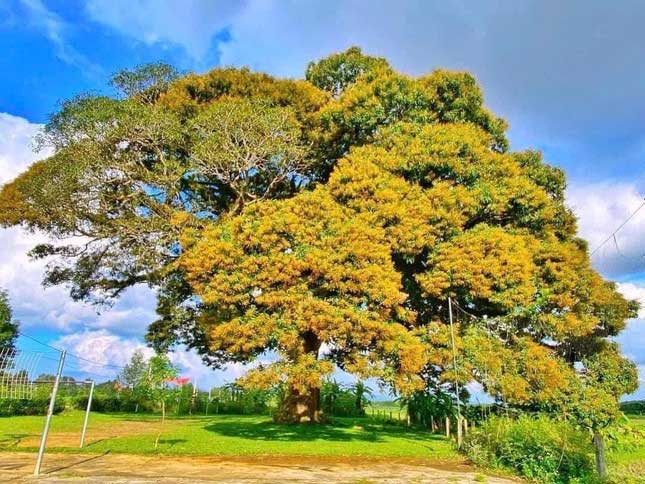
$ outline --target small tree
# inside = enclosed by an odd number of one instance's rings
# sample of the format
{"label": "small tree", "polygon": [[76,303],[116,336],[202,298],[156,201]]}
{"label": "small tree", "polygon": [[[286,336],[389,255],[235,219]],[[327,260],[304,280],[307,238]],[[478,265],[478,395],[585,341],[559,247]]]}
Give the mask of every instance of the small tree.
{"label": "small tree", "polygon": [[166,409],[166,401],[171,400],[175,392],[170,383],[178,374],[178,369],[171,362],[167,355],[163,354],[157,354],[150,359],[147,365],[147,372],[142,389],[146,396],[155,402],[159,402],[161,409],[161,423],[160,430],[155,441],[155,449],[157,449],[159,441],[163,431],[165,421]]}
{"label": "small tree", "polygon": [[369,401],[368,397],[372,397],[373,393],[372,389],[368,386],[361,380],[359,380],[351,386],[350,389],[354,396],[355,400],[355,407],[358,415],[363,415],[365,407]]}
{"label": "small tree", "polygon": [[435,421],[439,422],[447,417],[453,417],[456,412],[453,400],[450,394],[444,392],[439,389],[435,390],[424,389],[407,396],[403,396],[398,399],[402,407],[406,408],[410,422],[423,425],[427,425]]}
{"label": "small tree", "polygon": [[0,289],[0,351],[14,348],[15,340],[18,335],[18,323],[12,320],[12,312],[6,291]]}
{"label": "small tree", "polygon": [[570,400],[569,409],[577,424],[589,431],[593,437],[596,467],[600,478],[604,480],[607,476],[604,436],[607,427],[616,422],[621,415],[619,400],[621,396],[634,392],[638,386],[638,378],[636,366],[630,361],[623,358],[620,354],[618,345],[614,343],[606,343],[605,348],[596,353],[592,356],[583,360],[584,369],[580,373],[580,388],[575,397]]}
{"label": "small tree", "polygon": [[334,379],[330,378],[323,381],[321,391],[321,395],[322,405],[324,410],[333,415],[336,401],[340,398],[343,393],[343,389],[341,385]]}
{"label": "small tree", "polygon": [[144,395],[143,387],[142,385],[147,374],[148,366],[142,351],[137,349],[132,356],[129,363],[124,368],[118,377],[118,381],[121,387],[125,388],[131,401],[135,402],[135,414],[138,410],[140,402]]}

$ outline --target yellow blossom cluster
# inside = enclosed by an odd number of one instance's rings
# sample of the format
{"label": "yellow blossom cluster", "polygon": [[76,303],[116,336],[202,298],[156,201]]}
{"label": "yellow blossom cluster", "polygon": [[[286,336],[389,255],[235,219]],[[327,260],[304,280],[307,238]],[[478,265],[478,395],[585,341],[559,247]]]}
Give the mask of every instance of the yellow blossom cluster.
{"label": "yellow blossom cluster", "polygon": [[[313,68],[320,83],[331,86],[333,96],[325,100],[309,96],[305,127],[315,155],[321,160],[316,187],[288,199],[268,201],[244,208],[241,214],[225,215],[196,235],[187,230],[177,266],[203,304],[202,321],[212,348],[250,359],[269,349],[280,354],[282,361],[253,371],[247,381],[287,381],[300,392],[319,387],[319,378],[333,370],[330,361],[348,371],[381,379],[400,393],[411,393],[426,385],[444,385],[478,380],[496,398],[518,405],[553,405],[572,398],[572,389],[582,389],[574,366],[602,346],[604,337],[618,333],[634,308],[591,268],[585,244],[575,237],[575,219],[564,203],[563,173],[543,163],[538,152],[510,153],[504,136],[505,123],[483,108],[481,92],[470,75],[443,71],[415,79],[397,73],[384,62],[376,61],[355,79],[343,78],[336,85]],[[455,374],[446,306],[448,296],[476,314],[458,321],[454,343],[459,364]]]}

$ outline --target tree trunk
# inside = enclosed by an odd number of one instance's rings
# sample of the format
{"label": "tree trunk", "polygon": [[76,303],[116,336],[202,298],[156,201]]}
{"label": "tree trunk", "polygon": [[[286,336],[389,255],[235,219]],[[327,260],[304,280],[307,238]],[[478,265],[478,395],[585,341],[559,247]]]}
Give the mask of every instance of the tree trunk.
{"label": "tree trunk", "polygon": [[[291,386],[287,388],[288,393],[276,418],[277,421],[285,423],[319,423],[323,421],[323,414],[320,399],[320,387],[313,387],[304,392]],[[315,334],[311,332],[308,332],[303,335],[303,341],[304,351],[310,354],[314,354],[317,359],[321,343]]]}
{"label": "tree trunk", "polygon": [[161,424],[159,432],[155,441],[155,451],[158,447],[159,442],[161,435],[162,435],[165,421],[165,400],[162,400],[162,406],[161,404],[162,411],[162,415]]}
{"label": "tree trunk", "polygon": [[607,470],[605,456],[605,449],[603,436],[600,432],[596,430],[593,435],[593,438],[595,450],[595,454],[596,466],[599,477],[603,480],[607,480]]}
{"label": "tree trunk", "polygon": [[320,423],[323,419],[323,413],[320,404],[320,388],[313,388],[305,393],[300,393],[297,389],[291,388],[288,395],[282,405],[282,407],[277,419],[281,422],[288,423]]}

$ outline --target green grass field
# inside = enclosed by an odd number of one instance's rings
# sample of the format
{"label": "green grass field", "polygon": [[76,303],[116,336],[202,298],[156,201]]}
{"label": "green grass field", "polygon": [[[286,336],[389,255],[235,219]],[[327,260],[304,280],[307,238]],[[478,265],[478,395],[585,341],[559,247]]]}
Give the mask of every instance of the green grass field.
{"label": "green grass field", "polygon": [[[154,442],[160,427],[159,416],[132,414],[95,414],[91,415],[85,448],[80,451],[90,453],[104,453],[190,455],[248,456],[276,455],[311,456],[400,457],[439,460],[457,460],[462,458],[455,450],[453,444],[441,435],[433,435],[422,429],[408,428],[402,425],[393,425],[370,418],[335,418],[329,425],[276,425],[269,417],[228,415],[167,418],[158,451],[154,449]],[[34,451],[37,447],[45,417],[0,417],[0,451]],[[609,444],[608,461],[611,474],[625,482],[638,482],[645,473],[645,444],[637,434],[625,445]],[[76,411],[54,416],[47,452],[80,452],[78,448],[83,412]],[[645,434],[645,417],[630,417],[630,426]],[[383,405],[382,411],[398,413],[398,409]]]}
{"label": "green grass field", "polygon": [[[334,418],[330,425],[279,425],[266,416],[240,416],[224,415],[204,417],[169,418],[166,422],[157,452],[154,448],[154,441],[160,426],[159,417],[131,414],[91,414],[86,443],[83,451],[96,453],[108,451],[118,453],[148,454],[153,453],[183,455],[307,455],[326,456],[390,456],[439,459],[459,458],[450,441],[439,435],[431,435],[427,431],[382,423],[369,419]],[[36,449],[45,417],[0,417],[0,450],[32,451]],[[54,417],[48,447],[50,451],[77,452],[82,420],[82,412],[69,412]]]}
{"label": "green grass field", "polygon": [[610,443],[610,450],[607,457],[610,473],[615,476],[619,476],[625,482],[645,482],[645,416],[629,416],[629,425],[640,434],[634,435],[624,443],[618,442],[618,444],[613,450]]}

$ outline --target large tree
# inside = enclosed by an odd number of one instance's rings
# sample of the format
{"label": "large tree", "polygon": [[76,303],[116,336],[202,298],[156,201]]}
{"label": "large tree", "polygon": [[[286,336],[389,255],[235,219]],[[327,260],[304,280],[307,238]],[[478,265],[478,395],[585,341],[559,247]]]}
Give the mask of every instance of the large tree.
{"label": "large tree", "polygon": [[[252,360],[270,350],[280,358],[249,373],[245,382],[253,386],[283,383],[289,389],[282,415],[286,421],[320,420],[319,390],[322,378],[336,365],[362,377],[377,377],[401,393],[477,380],[495,397],[509,404],[564,408],[578,416],[594,414],[592,403],[605,400],[608,418],[616,413],[616,397],[634,387],[633,368],[606,339],[617,334],[636,309],[590,267],[586,244],[576,236],[575,219],[564,203],[564,173],[544,163],[539,152],[510,152],[503,121],[484,108],[482,93],[471,74],[439,70],[416,79],[395,72],[384,59],[369,57],[355,48],[308,65],[306,81],[281,80],[243,70],[223,69],[174,79],[172,70],[156,66],[118,75],[114,82],[125,93],[122,98],[81,97],[66,103],[45,128],[42,141],[55,146],[56,155],[35,165],[0,192],[0,221],[6,225],[21,224],[63,239],[82,235],[85,245],[39,246],[35,256],[59,256],[46,281],[70,284],[74,298],[114,297],[131,285],[144,282],[158,289],[160,319],[150,327],[149,338],[159,349],[180,341],[198,349],[211,364]],[[457,323],[458,375],[453,370],[446,300],[450,297],[469,314]]]}

